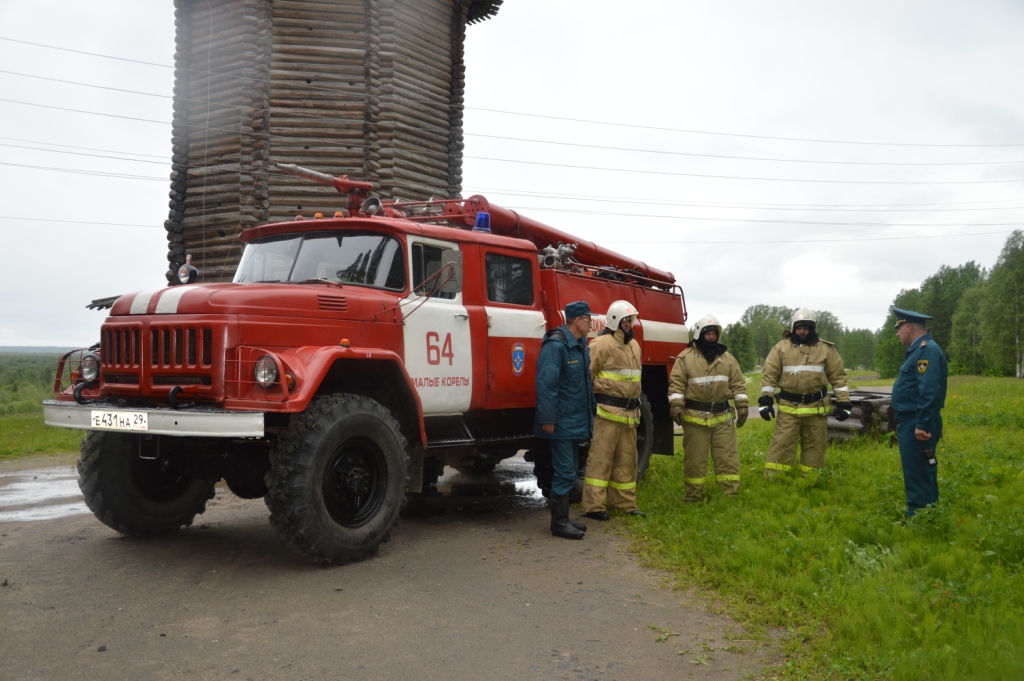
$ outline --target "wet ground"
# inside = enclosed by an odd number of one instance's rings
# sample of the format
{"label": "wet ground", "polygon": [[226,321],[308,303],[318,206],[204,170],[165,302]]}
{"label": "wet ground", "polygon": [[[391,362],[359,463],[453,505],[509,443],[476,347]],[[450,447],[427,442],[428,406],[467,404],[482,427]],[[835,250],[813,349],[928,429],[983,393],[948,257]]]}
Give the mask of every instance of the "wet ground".
{"label": "wet ground", "polygon": [[506,460],[491,476],[467,476],[448,471],[436,493],[411,502],[391,540],[376,558],[340,568],[319,568],[301,561],[281,545],[269,524],[263,500],[241,500],[222,488],[193,526],[170,537],[143,540],[119,536],[91,517],[78,492],[72,457],[0,464],[0,678],[289,679],[739,679],[763,669],[770,657],[729,620],[705,609],[702,595],[667,589],[664,575],[638,566],[621,531],[626,519],[590,523],[587,539],[572,542],[550,536],[546,505],[533,481],[530,465],[521,459]]}

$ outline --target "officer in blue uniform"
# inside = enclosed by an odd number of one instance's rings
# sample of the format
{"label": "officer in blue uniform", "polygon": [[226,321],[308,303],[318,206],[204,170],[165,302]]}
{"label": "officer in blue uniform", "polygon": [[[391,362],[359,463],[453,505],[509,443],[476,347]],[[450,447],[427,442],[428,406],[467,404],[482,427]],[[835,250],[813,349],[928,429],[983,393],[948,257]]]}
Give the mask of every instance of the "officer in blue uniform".
{"label": "officer in blue uniform", "polygon": [[536,367],[536,391],[535,436],[549,441],[554,472],[549,499],[551,514],[551,531],[554,536],[570,539],[582,539],[586,529],[584,525],[573,522],[569,517],[569,493],[575,487],[578,471],[577,451],[581,442],[590,440],[593,434],[596,405],[590,368],[590,353],[586,338],[591,329],[592,314],[587,301],[576,301],[565,306],[565,324],[548,332],[543,340]]}
{"label": "officer in blue uniform", "polygon": [[892,391],[892,407],[896,414],[897,434],[904,477],[907,505],[907,517],[911,517],[920,509],[937,502],[938,497],[936,449],[942,434],[942,420],[940,411],[944,406],[947,389],[947,359],[928,331],[925,323],[933,317],[921,313],[892,307],[892,311],[896,316],[896,333],[907,351]]}

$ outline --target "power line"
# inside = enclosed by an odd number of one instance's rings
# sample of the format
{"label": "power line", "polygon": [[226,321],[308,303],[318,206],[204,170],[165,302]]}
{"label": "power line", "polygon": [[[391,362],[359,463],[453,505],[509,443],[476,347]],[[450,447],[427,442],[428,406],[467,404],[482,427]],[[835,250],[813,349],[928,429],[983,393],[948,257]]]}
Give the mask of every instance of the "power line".
{"label": "power line", "polygon": [[465,155],[463,158],[477,160],[500,162],[563,168],[668,176],[755,181],[788,182],[838,184],[877,185],[951,185],[974,184],[1000,184],[1024,182],[1024,178],[1001,180],[947,181],[870,181],[759,177],[688,173],[651,170],[599,167],[510,159],[505,159]]}
{"label": "power line", "polygon": [[137,162],[164,165],[169,165],[171,159],[166,159],[162,161],[129,158],[105,155],[61,150],[57,149],[47,149],[28,146],[0,143],[0,146],[14,148],[53,153],[57,153],[97,158],[101,158],[133,162]]}
{"label": "power line", "polygon": [[25,143],[34,144],[63,147],[71,149],[78,149],[90,151],[97,151],[109,153],[125,154],[145,157],[157,159],[168,159],[168,155],[160,155],[144,154],[119,150],[115,150],[76,146],[28,139],[0,136],[0,139]]}
{"label": "power line", "polygon": [[126,179],[155,180],[163,182],[169,181],[166,177],[155,177],[127,174],[64,168],[51,167],[12,163],[8,162],[0,162],[0,165],[7,166],[67,173]]}
{"label": "power line", "polygon": [[[947,181],[874,181],[779,178],[722,175],[619,168],[611,168],[508,159],[463,155],[464,159],[491,161],[497,162],[600,171],[716,179],[781,182],[871,185],[939,185],[998,184],[1024,182],[1024,178],[1003,180]],[[99,112],[95,112],[4,98],[0,98],[0,102],[4,102],[75,113],[102,116],[135,121],[170,125],[170,122]],[[191,127],[230,132],[236,132],[232,129],[228,129],[195,125]],[[258,136],[269,139],[281,138],[281,136],[263,134]],[[324,146],[346,146],[339,144],[324,144]]]}
{"label": "power line", "polygon": [[671,215],[659,215],[594,211],[571,209],[535,207],[509,207],[514,210],[579,214],[651,219],[667,219],[702,222],[748,223],[761,224],[783,224],[813,226],[846,226],[869,227],[980,227],[1003,226],[1024,226],[1024,220],[1013,222],[983,223],[899,223],[857,222],[835,222],[759,219],[731,218]]}
{"label": "power line", "polygon": [[[1024,160],[998,161],[931,162],[846,161],[779,158],[716,154],[599,145],[465,132],[463,136],[509,141],[608,151],[730,160],[765,162],[867,166],[926,167],[1001,165],[1015,165],[1024,164]],[[0,73],[64,84],[165,99],[176,99],[173,96],[55,78],[0,69]],[[270,112],[269,108],[246,105],[227,104],[178,96],[177,100],[224,109],[230,108],[248,111]],[[335,122],[344,121],[340,117],[291,111],[288,116],[293,116]]]}
{"label": "power line", "polygon": [[68,220],[28,217],[0,216],[1,220],[27,221],[57,223],[98,226],[140,227],[145,228],[158,228],[163,229],[162,225],[157,225],[133,223],[118,223],[108,222],[88,221]]}
{"label": "power line", "polygon": [[600,240],[601,244],[617,244],[621,243],[634,244],[667,244],[690,245],[711,244],[746,245],[784,244],[827,243],[847,243],[852,242],[875,241],[915,240],[924,239],[938,239],[962,237],[972,237],[1001,234],[1008,234],[1015,230],[1000,231],[945,235],[922,235],[903,237],[853,238],[847,239],[804,239],[782,240],[753,240],[731,241],[615,241]]}
{"label": "power line", "polygon": [[[517,192],[516,190],[481,189],[474,191],[463,191],[465,195],[479,194],[577,201],[656,206],[679,206],[736,210],[762,210],[796,212],[924,212],[932,213],[1001,210],[1024,210],[1024,206],[996,206],[946,209],[938,208],[895,208],[873,207],[871,203],[860,207],[847,208],[836,206],[821,206],[793,204],[712,203],[706,202],[660,201],[656,199],[606,197],[585,195]],[[952,204],[938,203],[936,204],[891,204],[895,206],[910,205],[963,205],[956,203]],[[1018,202],[1024,199],[1005,199],[1003,202]],[[989,202],[961,202],[968,204]]]}
{"label": "power line", "polygon": [[[941,144],[919,143],[873,142],[745,134],[681,128],[675,128],[577,118],[467,106],[463,109],[484,112],[578,123],[691,134],[767,140],[873,146],[925,147],[948,148],[997,148],[1024,147],[1024,143],[1012,144]],[[49,49],[169,69],[175,66],[49,45],[0,36],[0,40]],[[190,69],[183,69],[191,72],[259,82],[275,82],[218,71]],[[343,92],[342,90],[305,85],[306,89],[332,92]]]}

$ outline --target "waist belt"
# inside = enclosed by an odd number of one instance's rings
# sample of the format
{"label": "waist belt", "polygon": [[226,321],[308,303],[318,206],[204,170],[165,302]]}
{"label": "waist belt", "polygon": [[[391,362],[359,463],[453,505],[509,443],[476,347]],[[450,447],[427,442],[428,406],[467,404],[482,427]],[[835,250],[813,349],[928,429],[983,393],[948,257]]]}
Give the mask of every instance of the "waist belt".
{"label": "waist belt", "polygon": [[822,400],[828,392],[823,387],[820,391],[813,393],[798,394],[780,390],[777,394],[777,399],[804,404],[812,403]]}
{"label": "waist belt", "polygon": [[695,400],[685,399],[685,408],[700,411],[715,413],[715,414],[724,412],[730,409],[728,401],[718,402],[700,402]]}
{"label": "waist belt", "polygon": [[625,409],[638,409],[640,406],[640,398],[624,398],[607,395],[599,393],[595,393],[595,398],[598,403]]}

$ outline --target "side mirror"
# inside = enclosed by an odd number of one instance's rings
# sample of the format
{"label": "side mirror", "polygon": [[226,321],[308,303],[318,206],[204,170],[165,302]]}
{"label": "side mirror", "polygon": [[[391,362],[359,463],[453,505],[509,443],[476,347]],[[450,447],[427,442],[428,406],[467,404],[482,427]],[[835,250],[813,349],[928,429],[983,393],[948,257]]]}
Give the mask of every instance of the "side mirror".
{"label": "side mirror", "polygon": [[[440,288],[440,292],[451,294],[460,293],[463,289],[463,254],[460,250],[448,249],[441,252],[442,272],[443,283]],[[444,271],[445,269],[451,267],[450,271]]]}

